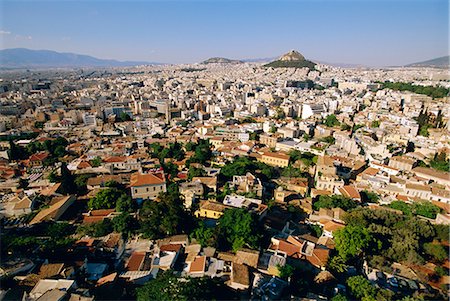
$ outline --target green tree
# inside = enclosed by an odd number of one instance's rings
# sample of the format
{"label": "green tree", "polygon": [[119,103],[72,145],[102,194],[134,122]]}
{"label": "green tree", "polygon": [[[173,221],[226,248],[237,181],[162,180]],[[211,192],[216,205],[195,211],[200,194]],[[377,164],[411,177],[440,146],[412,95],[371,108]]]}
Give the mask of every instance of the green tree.
{"label": "green tree", "polygon": [[206,172],[202,169],[200,168],[196,168],[192,166],[190,166],[188,172],[188,179],[191,180],[195,177],[201,177],[206,176]]}
{"label": "green tree", "polygon": [[349,131],[351,130],[351,126],[345,123],[344,122],[341,126],[341,130],[344,131]]}
{"label": "green tree", "polygon": [[377,194],[373,192],[365,190],[364,190],[362,191],[361,192],[361,198],[363,202],[368,203],[378,203],[380,199],[380,196]]}
{"label": "green tree", "polygon": [[208,161],[211,160],[212,156],[211,146],[208,140],[206,140],[200,139],[195,147],[194,154],[190,159],[190,162],[192,162],[204,164]]}
{"label": "green tree", "polygon": [[66,163],[62,162],[61,165],[60,169],[61,175],[61,187],[63,192],[67,194],[73,194],[77,192],[77,187],[75,183],[75,178],[72,174],[68,169]]}
{"label": "green tree", "polygon": [[313,206],[315,210],[319,210],[321,208],[325,208],[329,209],[334,208],[340,208],[347,211],[348,210],[355,208],[359,205],[358,204],[357,202],[343,196],[339,195],[325,196],[327,195],[320,195],[318,201],[314,202]]}
{"label": "green tree", "polygon": [[137,300],[140,301],[154,300],[163,301],[169,301],[178,300],[182,301],[195,300],[211,300],[218,297],[228,299],[234,299],[234,296],[227,296],[227,292],[224,288],[224,284],[218,280],[209,277],[197,278],[178,278],[169,270],[161,273],[154,279],[147,282],[141,287],[136,290],[137,294]]}
{"label": "green tree", "polygon": [[325,120],[324,123],[327,127],[333,127],[339,125],[340,125],[340,123],[337,119],[337,117],[333,114],[329,115],[328,115]]}
{"label": "green tree", "polygon": [[150,200],[144,201],[143,206],[139,213],[140,217],[141,231],[147,237],[153,239],[161,238],[172,235],[178,234],[188,230],[188,218],[182,201],[178,193],[172,193],[168,192],[159,194],[159,202]]}
{"label": "green tree", "polygon": [[433,160],[430,161],[430,166],[434,169],[441,171],[445,171],[446,172],[450,171],[450,158],[447,158],[447,156],[445,152],[439,152],[441,153],[436,153],[433,159]]}
{"label": "green tree", "polygon": [[90,161],[92,162],[90,162],[92,167],[99,167],[102,163],[102,159],[98,156],[96,157],[95,158]]}
{"label": "green tree", "polygon": [[[375,301],[376,291],[375,287],[371,284],[369,280],[368,280],[362,276],[354,276],[347,279],[347,284],[350,290],[351,294],[355,297],[359,299],[366,298],[371,298]],[[371,300],[369,299],[364,299],[367,300]]]}
{"label": "green tree", "polygon": [[348,300],[345,296],[341,294],[339,294],[335,295],[332,299],[331,297],[331,301],[346,301]]}
{"label": "green tree", "polygon": [[98,192],[95,197],[91,198],[88,202],[88,207],[91,209],[111,209],[116,207],[116,204],[117,200],[121,197],[121,194],[119,190],[115,188],[106,188],[108,189],[103,189]]}
{"label": "green tree", "polygon": [[51,171],[48,177],[48,180],[52,183],[57,183],[60,179],[56,173],[55,171]]}
{"label": "green tree", "polygon": [[101,237],[105,236],[109,234],[114,230],[112,222],[110,219],[105,219],[101,221],[96,223],[84,225],[80,225],[77,230],[77,234],[78,233],[82,235],[87,235],[95,237]]}
{"label": "green tree", "polygon": [[286,264],[282,266],[281,265],[277,265],[277,268],[279,272],[279,277],[285,280],[289,279],[293,274],[294,272],[294,267],[288,264]]}
{"label": "green tree", "polygon": [[127,212],[123,212],[112,220],[112,223],[114,231],[127,235],[136,231],[139,227],[139,225],[136,219],[128,213]]}
{"label": "green tree", "polygon": [[373,240],[372,236],[367,229],[361,227],[355,226],[347,226],[346,227],[337,231],[334,235],[335,240],[336,244],[336,249],[341,257],[346,261],[351,258],[359,255],[369,248],[369,246]]}
{"label": "green tree", "polygon": [[334,255],[336,256],[331,257],[328,262],[327,264],[327,268],[331,271],[335,273],[339,273],[339,274],[343,273],[347,270],[347,266],[344,259],[340,256],[338,255]]}
{"label": "green tree", "polygon": [[205,223],[200,223],[200,226],[195,229],[194,230],[191,234],[191,238],[195,239],[203,247],[211,246],[215,247],[216,237],[217,239],[216,231],[212,228],[208,228],[203,224]]}
{"label": "green tree", "polygon": [[132,211],[133,207],[133,203],[131,197],[124,193],[122,193],[118,199],[117,199],[115,207],[117,212],[128,212]]}
{"label": "green tree", "polygon": [[425,253],[431,257],[436,261],[438,262],[442,262],[446,259],[448,258],[448,253],[444,247],[440,244],[432,243],[425,243],[423,246]]}
{"label": "green tree", "polygon": [[26,150],[22,147],[21,146],[17,146],[13,141],[10,141],[10,147],[7,153],[8,153],[8,158],[11,160],[20,160],[24,159],[28,157]]}
{"label": "green tree", "polygon": [[232,249],[234,252],[243,247],[256,248],[258,245],[259,235],[256,218],[244,208],[234,208],[232,209],[226,209],[218,221],[218,239],[219,247],[224,250],[228,250]]}
{"label": "green tree", "polygon": [[374,128],[379,128],[380,125],[380,121],[376,120],[374,120],[373,122],[372,120],[371,127]]}

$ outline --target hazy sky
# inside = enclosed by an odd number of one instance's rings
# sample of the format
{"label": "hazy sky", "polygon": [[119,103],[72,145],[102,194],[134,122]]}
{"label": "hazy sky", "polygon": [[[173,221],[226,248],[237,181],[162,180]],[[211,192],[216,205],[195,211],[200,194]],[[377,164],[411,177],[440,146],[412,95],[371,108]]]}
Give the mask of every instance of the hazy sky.
{"label": "hazy sky", "polygon": [[308,58],[326,62],[362,64],[376,66],[387,65],[399,65],[448,55],[449,32],[448,25],[449,8],[448,0],[361,0],[357,1],[341,0],[290,0],[237,1],[227,0],[193,1],[189,0],[169,1],[55,1],[12,1],[0,0],[0,48],[14,48],[19,47],[80,53],[105,58],[173,63],[187,63],[198,62],[213,56],[218,56],[238,59],[249,58],[260,58],[278,56],[292,49],[298,50]]}

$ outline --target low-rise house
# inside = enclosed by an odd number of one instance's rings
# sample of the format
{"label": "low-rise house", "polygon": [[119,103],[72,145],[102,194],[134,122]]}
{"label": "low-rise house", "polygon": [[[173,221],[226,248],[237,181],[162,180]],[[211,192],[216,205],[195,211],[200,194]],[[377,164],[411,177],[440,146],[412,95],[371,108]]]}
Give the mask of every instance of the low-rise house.
{"label": "low-rise house", "polygon": [[276,202],[285,203],[287,203],[291,201],[301,199],[302,197],[303,196],[297,193],[297,192],[286,190],[281,186],[280,186],[275,190],[274,194],[274,198]]}
{"label": "low-rise house", "polygon": [[271,166],[280,167],[287,167],[289,164],[290,156],[282,153],[264,152],[257,160]]}
{"label": "low-rise house", "polygon": [[190,182],[186,182],[179,185],[180,194],[184,197],[184,206],[187,208],[191,208],[192,205],[204,195],[204,191],[203,184],[199,181],[192,181]]}
{"label": "low-rise house", "polygon": [[161,269],[162,270],[167,270],[172,269],[179,255],[183,250],[183,244],[166,244],[160,246],[156,251],[152,263],[152,267]]}
{"label": "low-rise house", "polygon": [[283,179],[282,177],[283,184],[285,184],[287,189],[298,193],[303,196],[307,195],[308,189],[308,179],[304,178],[293,178]]}
{"label": "low-rise house", "polygon": [[131,176],[130,182],[131,194],[133,199],[139,202],[150,199],[156,199],[160,192],[166,192],[166,182],[163,173],[156,173],[154,174],[150,173],[146,174],[136,173]]}
{"label": "low-rise house", "polygon": [[268,249],[273,252],[284,254],[290,260],[298,260],[308,264],[317,269],[321,270],[325,269],[329,256],[330,250],[326,246],[317,244],[317,239],[314,238],[315,242],[310,239],[306,239],[306,237],[297,237],[291,235],[285,239],[274,237],[271,240],[271,244]]}
{"label": "low-rise house", "polygon": [[259,251],[255,250],[247,249],[241,249],[237,251],[233,262],[239,264],[244,264],[250,267],[257,268],[258,263],[259,259]]}
{"label": "low-rise house", "polygon": [[115,255],[114,256],[115,260],[119,260],[121,258],[125,251],[126,245],[125,241],[121,233],[111,233],[105,238],[103,243],[102,246],[105,250],[110,252]]}
{"label": "low-rise house", "polygon": [[345,226],[345,224],[332,220],[322,223],[323,228],[323,235],[328,237],[333,238],[333,232],[335,232],[344,228]]}
{"label": "low-rise house", "polygon": [[76,284],[74,280],[69,280],[61,279],[57,280],[51,279],[42,279],[35,285],[27,297],[28,300],[37,300],[42,297],[48,292],[52,292],[51,295],[47,295],[48,299],[46,300],[61,300],[65,296],[67,292],[76,288]]}
{"label": "low-rise house", "polygon": [[207,258],[206,256],[196,256],[195,258],[190,264],[188,268],[188,272],[191,277],[200,277],[204,276],[206,268]]}
{"label": "low-rise house", "polygon": [[248,198],[238,195],[227,195],[224,199],[223,203],[228,206],[239,208],[244,208],[251,212],[252,212],[258,215],[261,220],[267,213],[267,209],[268,209],[267,205],[263,204],[261,200]]}
{"label": "low-rise house", "polygon": [[390,158],[388,165],[389,166],[393,168],[397,169],[401,171],[411,171],[414,166],[416,162],[416,160],[410,157],[402,156],[395,156]]}
{"label": "low-rise house", "polygon": [[83,214],[83,224],[90,224],[100,222],[104,220],[105,219],[112,219],[117,216],[120,215],[120,212],[116,212],[115,209],[99,209],[97,210],[91,210],[88,212]]}
{"label": "low-rise house", "polygon": [[209,189],[215,193],[216,191],[217,193],[217,177],[215,176],[213,177],[194,177],[192,178],[192,182],[197,182],[197,181],[201,183]]}
{"label": "low-rise house", "polygon": [[130,180],[130,175],[128,174],[120,174],[118,175],[104,175],[95,177],[91,177],[87,179],[86,185],[89,190],[98,189],[104,187],[106,183],[111,182],[116,182],[120,184],[128,184]]}
{"label": "low-rise house", "polygon": [[151,259],[150,254],[144,251],[134,251],[131,255],[126,266],[126,271],[120,274],[120,278],[125,279],[130,282],[140,285],[146,283],[150,279],[155,277],[159,269],[158,268],[154,269],[151,268]]}
{"label": "low-rise house", "polygon": [[86,277],[86,280],[91,281],[98,281],[105,273],[108,268],[108,265],[104,263],[91,263],[86,260],[81,269]]}
{"label": "low-rise house", "polygon": [[244,290],[249,289],[251,283],[250,280],[250,273],[249,269],[246,265],[242,264],[233,263],[232,265],[230,281],[229,282],[229,286],[237,290]]}
{"label": "low-rise house", "polygon": [[344,186],[346,184],[343,180],[336,176],[331,176],[321,175],[323,176],[319,176],[316,180],[316,189],[321,190],[326,190],[332,192]]}
{"label": "low-rise house", "polygon": [[320,222],[325,223],[325,222],[333,220],[338,221],[342,221],[342,219],[345,213],[346,213],[343,209],[339,208],[334,208],[330,209],[324,208],[320,208],[319,211],[314,212],[309,216],[308,220],[311,222]]}
{"label": "low-rise house", "polygon": [[30,156],[28,160],[30,168],[31,167],[43,166],[44,161],[50,156],[49,152],[45,151],[44,151],[37,153]]}
{"label": "low-rise house", "polygon": [[31,212],[34,204],[34,202],[27,196],[26,195],[21,198],[15,195],[10,198],[0,203],[0,209],[1,207],[0,213],[5,216],[9,217],[13,216],[17,217]]}
{"label": "low-rise house", "polygon": [[448,187],[450,187],[450,173],[448,172],[438,171],[430,168],[422,167],[416,167],[412,169],[412,171],[415,175],[421,178],[427,179],[427,180],[436,182],[438,184],[444,185]]}
{"label": "low-rise house", "polygon": [[205,202],[201,202],[199,209],[193,214],[198,218],[202,218],[219,219],[223,214],[226,208],[230,208],[232,207],[223,204],[221,203],[210,201],[203,201]]}
{"label": "low-rise house", "polygon": [[410,197],[423,199],[426,200],[431,200],[431,190],[430,186],[422,185],[418,184],[408,183],[405,186],[405,190],[406,196]]}
{"label": "low-rise house", "polygon": [[350,185],[346,185],[342,187],[335,190],[335,193],[358,202],[361,202],[361,196],[358,190],[353,186]]}
{"label": "low-rise house", "polygon": [[50,220],[57,221],[70,206],[75,200],[74,196],[68,195],[70,196],[66,196],[55,198],[52,202],[53,204],[48,208],[42,210],[33,218],[29,224],[31,225]]}
{"label": "low-rise house", "polygon": [[252,174],[248,172],[247,171],[246,175],[240,176],[233,176],[233,179],[231,183],[231,187],[233,187],[238,191],[236,192],[247,193],[251,193],[255,195],[257,197],[262,197],[263,191],[262,181]]}

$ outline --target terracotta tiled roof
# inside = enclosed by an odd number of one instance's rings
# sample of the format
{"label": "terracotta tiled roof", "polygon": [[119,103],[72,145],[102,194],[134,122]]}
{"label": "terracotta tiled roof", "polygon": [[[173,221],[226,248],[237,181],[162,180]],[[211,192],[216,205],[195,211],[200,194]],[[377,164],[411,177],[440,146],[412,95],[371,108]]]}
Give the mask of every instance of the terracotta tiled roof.
{"label": "terracotta tiled roof", "polygon": [[338,223],[334,221],[329,221],[325,223],[324,222],[323,229],[330,232],[331,232],[344,228],[345,226],[344,224]]}
{"label": "terracotta tiled roof", "polygon": [[191,264],[190,267],[189,272],[191,273],[195,273],[204,272],[206,263],[206,256],[197,256]]}
{"label": "terracotta tiled roof", "polygon": [[131,181],[130,186],[133,187],[151,185],[160,185],[165,183],[164,176],[164,175],[160,173],[156,174],[142,174],[136,173],[131,176],[130,183]]}
{"label": "terracotta tiled roof", "polygon": [[348,197],[352,199],[361,199],[360,194],[357,189],[353,186],[347,185],[339,189],[343,196]]}
{"label": "terracotta tiled roof", "polygon": [[146,253],[147,252],[133,252],[127,264],[127,270],[130,271],[139,271],[140,268],[145,259]]}
{"label": "terracotta tiled roof", "polygon": [[91,168],[92,167],[90,163],[89,165],[89,162],[85,161],[82,161],[77,167],[77,169]]}
{"label": "terracotta tiled roof", "polygon": [[96,210],[92,210],[90,213],[90,216],[106,216],[116,211],[114,210],[116,209],[100,209]]}
{"label": "terracotta tiled roof", "polygon": [[266,152],[262,155],[265,156],[271,157],[279,159],[288,160],[290,159],[290,156],[286,154],[280,153]]}
{"label": "terracotta tiled roof", "polygon": [[49,153],[47,152],[39,152],[39,153],[31,155],[29,158],[30,161],[42,161],[48,157],[49,155]]}
{"label": "terracotta tiled roof", "polygon": [[181,250],[182,246],[181,244],[168,244],[160,246],[160,251],[171,252],[179,252]]}

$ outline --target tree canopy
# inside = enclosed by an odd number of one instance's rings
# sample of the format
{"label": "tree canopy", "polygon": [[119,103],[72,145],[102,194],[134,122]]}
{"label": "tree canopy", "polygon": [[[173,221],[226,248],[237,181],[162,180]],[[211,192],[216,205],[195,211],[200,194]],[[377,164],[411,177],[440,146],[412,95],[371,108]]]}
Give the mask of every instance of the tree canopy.
{"label": "tree canopy", "polygon": [[218,231],[218,239],[219,247],[223,250],[232,250],[235,252],[242,247],[257,248],[259,240],[259,233],[256,218],[244,208],[233,208],[231,209],[226,209],[223,215],[219,218],[217,227]]}
{"label": "tree canopy", "polygon": [[229,299],[233,299],[232,292],[227,290],[221,281],[209,277],[197,278],[178,278],[170,271],[164,271],[158,275],[155,279],[149,281],[143,286],[137,289],[137,300],[140,301],[155,300],[164,301],[181,300],[179,301],[196,300]]}
{"label": "tree canopy", "polygon": [[187,230],[188,215],[184,208],[183,202],[178,193],[163,192],[159,196],[159,201],[145,200],[139,214],[142,233],[147,237],[153,239],[161,238],[172,235],[179,234]]}
{"label": "tree canopy", "polygon": [[341,257],[346,260],[359,255],[366,250],[367,250],[374,239],[367,229],[359,226],[346,226],[346,227],[337,231],[334,235],[335,240],[336,244],[336,249]]}
{"label": "tree canopy", "polygon": [[321,208],[325,208],[329,209],[334,208],[340,208],[347,211],[348,210],[355,208],[359,205],[358,204],[357,202],[343,196],[339,195],[325,196],[327,195],[320,195],[318,201],[314,202],[313,206],[315,210],[319,210]]}
{"label": "tree canopy", "polygon": [[337,119],[336,115],[332,114],[330,115],[328,115],[325,120],[324,123],[327,127],[333,127],[339,125],[340,125],[340,123]]}

